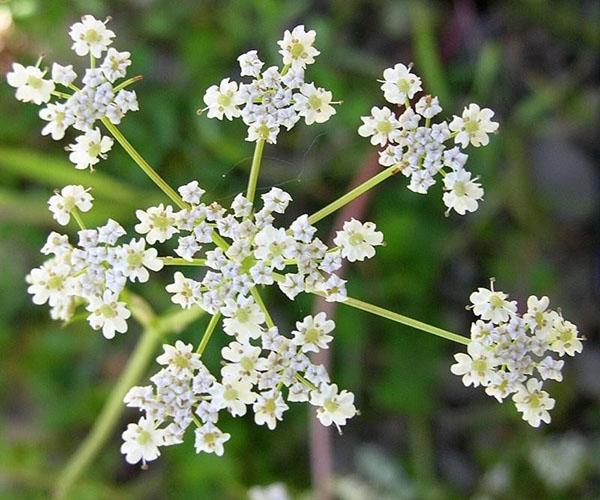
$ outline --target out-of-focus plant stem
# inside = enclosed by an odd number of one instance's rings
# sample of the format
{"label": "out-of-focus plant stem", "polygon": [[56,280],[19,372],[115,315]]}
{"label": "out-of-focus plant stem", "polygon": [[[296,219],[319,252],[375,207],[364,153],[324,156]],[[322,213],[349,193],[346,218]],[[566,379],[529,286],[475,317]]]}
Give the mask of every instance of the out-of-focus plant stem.
{"label": "out-of-focus plant stem", "polygon": [[204,313],[199,307],[175,312],[163,317],[157,317],[146,302],[135,294],[128,294],[127,302],[133,316],[144,328],[142,335],[126,365],[125,369],[119,378],[92,429],[60,474],[56,482],[53,496],[57,499],[65,498],[72,487],[81,476],[112,434],[117,423],[124,409],[123,398],[128,391],[141,377],[156,349],[164,333],[180,331]]}

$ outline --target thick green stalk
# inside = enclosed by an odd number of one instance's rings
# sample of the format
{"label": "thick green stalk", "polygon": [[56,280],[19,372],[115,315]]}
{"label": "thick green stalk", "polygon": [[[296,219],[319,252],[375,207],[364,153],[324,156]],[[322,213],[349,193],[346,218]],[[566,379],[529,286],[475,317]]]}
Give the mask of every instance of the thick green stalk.
{"label": "thick green stalk", "polygon": [[196,351],[201,357],[221,317],[221,313],[217,313],[212,316],[210,321],[203,335]]}
{"label": "thick green stalk", "polygon": [[464,345],[469,345],[470,339],[466,337],[425,323],[371,304],[349,297],[344,301],[339,303],[350,306],[373,314],[411,327]]}
{"label": "thick green stalk", "polygon": [[264,146],[265,142],[264,139],[257,140],[253,156],[251,168],[248,182],[247,193],[246,197],[252,204],[254,200],[261,164]]}
{"label": "thick green stalk", "polygon": [[155,317],[147,304],[138,297],[132,295],[128,303],[133,315],[143,324],[144,330],[140,339],[128,361],[125,369],[119,378],[92,429],[76,451],[58,477],[54,493],[54,498],[65,498],[71,488],[80,477],[112,434],[124,409],[123,399],[128,390],[140,380],[161,339],[162,335],[168,332],[177,332],[202,315],[203,311],[198,308],[194,308],[178,311],[163,318]]}
{"label": "thick green stalk", "polygon": [[102,118],[101,120],[103,124],[109,132],[119,143],[134,161],[155,184],[180,208],[187,208],[188,206],[174,189],[165,181],[160,176],[144,159],[127,140],[117,127],[106,118]]}
{"label": "thick green stalk", "polygon": [[387,168],[350,191],[317,212],[308,217],[308,221],[310,224],[314,224],[352,201],[374,187],[400,171],[399,166],[393,166]]}

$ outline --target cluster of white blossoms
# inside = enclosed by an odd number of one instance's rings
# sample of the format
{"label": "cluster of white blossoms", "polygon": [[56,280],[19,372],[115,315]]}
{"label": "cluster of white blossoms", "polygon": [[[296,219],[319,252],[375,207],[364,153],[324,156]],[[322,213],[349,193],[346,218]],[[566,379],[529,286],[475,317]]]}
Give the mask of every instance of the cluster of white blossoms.
{"label": "cluster of white blossoms", "polygon": [[527,302],[527,311],[521,316],[517,311],[517,302],[508,300],[508,295],[500,291],[494,291],[493,282],[490,289],[480,288],[470,296],[474,314],[481,318],[471,325],[471,339],[466,353],[455,354],[456,363],[451,368],[452,373],[461,376],[465,386],[484,386],[486,393],[501,402],[512,394],[512,400],[525,421],[537,428],[541,422],[550,423],[550,412],[556,401],[542,388],[545,380],[562,381],[563,355],[573,356],[582,351],[582,343],[576,325],[564,319],[560,312],[549,309],[549,299],[545,296],[541,298],[530,296]]}
{"label": "cluster of white blossoms", "polygon": [[461,117],[455,115],[452,120],[431,124],[431,120],[442,112],[438,97],[424,95],[411,106],[411,101],[422,90],[421,79],[411,72],[411,68],[397,63],[393,68],[386,69],[383,74],[384,79],[381,88],[388,103],[403,107],[402,113],[398,115],[387,107],[373,107],[370,116],[361,117],[363,122],[357,132],[363,137],[369,137],[372,144],[384,148],[379,155],[379,163],[385,167],[399,168],[404,175],[410,178],[409,189],[417,193],[425,194],[435,184],[438,173],[443,179],[443,200],[449,211],[453,210],[462,215],[476,210],[484,192],[480,184],[465,167],[468,156],[462,151],[470,145],[477,147],[487,145],[489,141],[488,134],[498,130],[498,123],[491,121],[494,112],[489,109],[481,109],[476,103],[465,107]]}
{"label": "cluster of white blossoms", "polygon": [[[303,318],[287,336],[280,333],[259,293],[263,286],[276,286],[291,300],[304,291],[468,345],[468,354],[458,354],[452,372],[462,376],[465,385],[481,385],[500,402],[510,395],[526,421],[535,426],[547,421],[554,402],[542,388],[544,380],[561,380],[562,357],[582,350],[577,328],[548,306],[548,298],[529,297],[527,312],[522,317],[504,293],[481,288],[470,297],[479,320],[472,326],[470,339],[346,296],[346,281],[338,275],[344,261],[354,262],[372,258],[385,239],[374,223],[350,219],[336,234],[331,248],[317,237],[315,223],[374,186],[379,177],[402,171],[410,180],[409,188],[423,194],[434,184],[437,173],[443,177],[445,205],[460,214],[476,210],[484,190],[465,168],[467,145],[482,146],[499,125],[491,120],[493,112],[472,104],[449,122],[430,123],[441,111],[437,97],[423,96],[411,108],[411,101],[421,89],[421,80],[401,63],[384,71],[382,89],[388,102],[405,107],[398,117],[390,108],[373,108],[358,132],[383,148],[379,163],[389,168],[309,217],[303,214],[284,228],[275,220],[284,215],[292,199],[288,193],[276,187],[261,195],[262,207],[255,207],[254,197],[264,142],[274,143],[281,128],[291,129],[302,117],[307,125],[326,122],[335,112],[330,92],[304,81],[304,71],[320,52],[314,48],[315,32],[298,25],[278,42],[284,66],[265,69],[255,50],[239,56],[241,75],[253,78],[248,84],[226,80],[208,89],[204,98],[209,118],[241,118],[248,126],[247,140],[257,142],[246,195],[237,194],[229,207],[201,201],[205,192],[195,180],[174,190],[148,165],[115,127],[127,112],[138,109],[136,94],[125,89],[139,77],[124,80],[131,54],[110,48],[115,34],[93,16],[85,16],[69,30],[75,53],[90,60],[79,88],[73,67],[53,64],[49,78],[39,64],[26,67],[15,63],[7,79],[21,101],[44,105],[39,117],[48,122],[41,133],[59,141],[69,127],[82,132],[69,147],[70,159],[78,169],[93,168],[111,148],[114,140],[101,134],[98,121],[177,206],[161,204],[136,212],[138,238],[119,244],[127,231],[112,218],[99,228],[87,229],[82,216],[92,209],[93,197],[83,185],[70,185],[56,191],[47,204],[57,224],[68,225],[73,218],[80,228],[76,246],[64,235],[52,231],[41,251],[49,259],[26,276],[34,304],[48,304],[53,319],[70,321],[80,309],[93,329],[110,338],[128,330],[127,283],[149,281],[150,273],[166,266],[189,266],[194,275],[177,271],[166,288],[172,302],[184,309],[198,307],[212,316],[196,351],[179,339],[156,359],[163,368],[151,378],[152,385],[131,388],[124,401],[144,414],[123,433],[122,451],[129,463],[148,462],[160,456],[160,447],[180,443],[192,422],[195,426],[195,450],[221,455],[230,435],[217,427],[221,411],[239,418],[252,409],[255,423],[274,429],[291,402],[310,402],[322,424],[339,428],[357,413],[352,393],[337,388],[322,365],[314,364],[309,356],[329,347],[335,325],[323,312]],[[211,374],[200,359],[209,339],[219,326],[230,343],[221,349],[222,367],[218,376]],[[159,257],[156,243],[169,254]]]}
{"label": "cluster of white blossoms", "polygon": [[281,127],[289,131],[302,117],[307,125],[326,122],[335,112],[332,93],[311,83],[305,83],[305,68],[314,62],[320,51],[313,47],[316,34],[314,30],[306,31],[301,24],[290,31],[286,30],[283,39],[278,42],[284,66],[281,70],[276,66],[271,66],[263,71],[264,62],[259,59],[256,50],[249,51],[238,58],[241,70],[241,75],[253,78],[249,83],[239,83],[226,78],[221,81],[219,85],[214,85],[207,89],[204,98],[208,117],[221,120],[225,117],[229,120],[240,117],[248,127],[247,141],[265,141],[274,145]]}
{"label": "cluster of white blossoms", "polygon": [[[147,247],[144,238],[132,239],[129,243],[117,245],[118,240],[126,234],[122,226],[110,218],[106,224],[95,229],[83,229],[78,232],[78,246],[71,245],[67,235],[52,232],[41,250],[43,254],[51,256],[41,267],[33,269],[25,279],[29,283],[28,292],[32,295],[34,304],[49,304],[51,317],[57,320],[70,321],[79,306],[84,306],[88,314],[87,319],[93,330],[101,330],[105,338],[113,338],[116,332],[123,333],[127,330],[127,320],[131,314],[126,305],[119,297],[128,282],[148,282],[149,270],[158,272],[163,266],[163,261],[157,257],[157,249]],[[50,208],[59,223],[66,224],[76,208],[84,212],[91,208],[91,195],[81,186],[66,186],[59,194],[55,194],[49,201]]]}
{"label": "cluster of white blossoms", "polygon": [[[102,135],[96,121],[105,119],[118,125],[127,112],[139,110],[135,92],[125,89],[131,81],[118,82],[126,77],[127,69],[131,64],[129,52],[120,52],[110,46],[115,35],[104,23],[87,14],[81,21],[72,26],[69,33],[73,41],[72,48],[78,56],[89,56],[89,67],[85,69],[80,86],[76,85],[77,75],[72,65],[63,66],[54,62],[48,76],[48,71],[40,68],[41,58],[36,66],[24,66],[16,62],[7,77],[8,84],[17,89],[16,99],[44,106],[38,114],[47,123],[42,130],[42,135],[49,135],[55,140],[63,139],[69,126],[82,133],[67,147],[71,151],[69,158],[77,169],[93,168],[112,149],[113,139]],[[100,62],[95,60],[104,57]]]}
{"label": "cluster of white blossoms", "polygon": [[139,222],[134,228],[151,244],[177,238],[175,253],[186,261],[193,262],[199,254],[207,270],[200,281],[185,276],[180,272],[175,273],[173,282],[165,288],[172,294],[172,301],[184,308],[199,306],[210,314],[222,313],[225,317],[225,332],[231,334],[242,331],[250,338],[257,338],[266,319],[250,293],[256,285],[276,285],[292,300],[302,291],[324,295],[327,301],[343,301],[346,297],[345,281],[335,274],[345,258],[351,262],[364,260],[375,256],[375,246],[382,245],[383,237],[372,222],[362,223],[354,219],[346,222],[333,241],[337,246],[330,249],[316,235],[316,228],[309,224],[307,215],[303,215],[294,220],[288,229],[274,226],[275,215],[284,214],[291,200],[290,194],[276,187],[262,195],[263,207],[257,211],[252,211],[252,204],[240,193],[233,199],[230,212],[216,202],[207,205],[199,202],[204,192],[195,181],[179,188],[180,195],[190,206],[175,212],[169,204],[136,211]]}
{"label": "cluster of white blossoms", "polygon": [[124,400],[128,406],[138,408],[145,413],[138,422],[129,424],[123,435],[124,442],[121,449],[129,463],[148,462],[160,456],[159,447],[182,443],[185,432],[193,422],[195,429],[195,451],[223,455],[224,444],[231,436],[217,427],[221,411],[236,417],[244,416],[251,408],[256,425],[264,425],[272,431],[283,417],[289,402],[308,402],[316,407],[318,418],[323,425],[340,427],[356,414],[353,394],[345,390],[339,391],[336,384],[332,384],[324,366],[313,364],[306,353],[315,352],[328,347],[335,324],[322,313],[315,315],[305,317],[288,336],[281,335],[275,326],[260,331],[258,336],[249,337],[244,330],[235,331],[234,340],[221,349],[222,365],[219,379],[211,374],[191,345],[178,340],[174,346],[164,345],[164,352],[156,360],[164,367],[150,379],[153,385],[131,388]]}

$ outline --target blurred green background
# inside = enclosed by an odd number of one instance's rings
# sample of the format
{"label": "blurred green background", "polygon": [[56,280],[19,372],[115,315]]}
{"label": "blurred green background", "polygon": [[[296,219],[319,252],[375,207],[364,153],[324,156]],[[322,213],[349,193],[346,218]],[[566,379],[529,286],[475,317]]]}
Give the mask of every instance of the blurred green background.
{"label": "blurred green background", "polygon": [[[357,172],[373,161],[373,147],[356,133],[362,115],[384,102],[376,79],[395,62],[413,62],[428,92],[439,95],[448,117],[472,101],[494,109],[502,126],[487,148],[471,152],[470,166],[486,188],[486,199],[476,215],[445,218],[439,185],[426,197],[407,191],[404,178],[393,178],[374,192],[365,217],[377,222],[388,242],[374,260],[352,267],[348,274],[352,295],[454,331],[467,333],[471,316],[464,308],[470,292],[495,275],[498,287],[522,302],[530,293],[547,294],[587,338],[583,354],[566,362],[565,381],[550,388],[557,401],[552,424],[539,430],[529,429],[509,403],[502,406],[479,390],[467,389],[448,371],[459,346],[347,308],[339,308],[333,354],[333,378],[356,394],[360,413],[333,442],[338,498],[598,498],[600,492],[599,264],[598,71],[600,4],[596,1],[567,1],[427,2],[392,0],[283,1],[99,0],[0,0],[0,72],[3,78],[14,60],[33,65],[39,54],[63,64],[77,62],[66,29],[82,15],[112,16],[111,29],[117,33],[116,48],[133,52],[131,75],[141,73],[145,79],[136,86],[142,111],[128,115],[121,127],[127,137],[173,186],[197,178],[213,198],[226,202],[243,189],[253,150],[240,123],[220,122],[195,115],[206,88],[226,76],[238,77],[236,56],[255,47],[267,62],[278,64],[277,41],[284,29],[303,23],[316,31],[320,55],[308,76],[344,102],[333,119],[321,126],[298,126],[267,149],[259,187],[281,186],[294,196],[293,213],[311,212],[343,193]],[[50,230],[58,230],[45,207],[52,190],[72,182],[95,186],[96,209],[86,219],[99,224],[110,215],[131,229],[135,209],[163,198],[117,146],[95,174],[77,172],[67,163],[63,145],[42,136],[36,107],[17,102],[4,82],[0,93],[0,498],[44,498],[61,468],[89,430],[140,335],[139,327],[109,342],[82,321],[64,328],[49,319],[47,308],[32,306],[23,276],[44,259],[38,251]],[[110,440],[73,491],[72,498],[244,498],[248,487],[282,481],[294,496],[310,492],[307,407],[295,405],[274,433],[256,426],[249,417],[223,422],[232,436],[223,458],[194,454],[191,442],[170,448],[146,471],[126,465],[118,450],[123,427],[137,416],[127,410]],[[272,294],[277,321],[288,326],[311,311],[310,297],[289,303]],[[171,273],[166,272],[143,292],[158,313],[170,307],[163,288]],[[207,361],[215,367],[222,337],[208,346]],[[206,319],[185,330],[184,339],[197,340]],[[331,231],[331,219],[319,223],[324,237]]]}

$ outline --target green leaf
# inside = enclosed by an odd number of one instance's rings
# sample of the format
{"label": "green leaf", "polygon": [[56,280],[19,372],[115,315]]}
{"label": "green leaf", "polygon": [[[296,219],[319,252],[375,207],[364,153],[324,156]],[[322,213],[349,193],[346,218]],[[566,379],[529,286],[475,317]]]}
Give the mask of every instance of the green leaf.
{"label": "green leaf", "polygon": [[84,186],[93,188],[95,197],[101,197],[114,201],[123,203],[131,207],[143,200],[153,200],[157,196],[149,195],[144,191],[124,184],[99,171],[90,172],[77,170],[67,162],[51,156],[31,152],[20,149],[0,146],[0,172],[8,173],[18,177],[41,183],[53,188],[68,184],[80,184]]}

